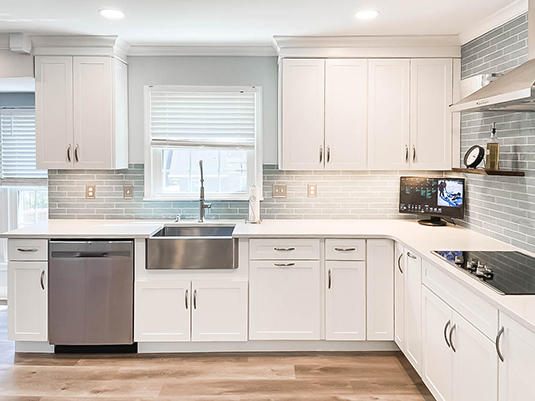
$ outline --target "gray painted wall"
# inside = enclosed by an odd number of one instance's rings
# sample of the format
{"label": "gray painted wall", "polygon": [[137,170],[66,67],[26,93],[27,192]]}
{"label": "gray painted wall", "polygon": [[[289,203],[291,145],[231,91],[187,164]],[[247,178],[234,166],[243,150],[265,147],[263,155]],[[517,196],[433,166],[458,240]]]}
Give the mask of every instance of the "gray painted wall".
{"label": "gray painted wall", "polygon": [[[526,178],[498,177],[489,177],[473,175],[464,175],[467,180],[467,216],[463,224],[479,232],[531,251],[535,251],[535,113],[470,113],[462,112],[461,155],[465,153],[468,148],[476,144],[484,146],[489,137],[492,122],[497,122],[498,134],[501,147],[500,168],[507,169],[522,170],[526,172]],[[504,73],[526,61],[528,56],[527,41],[528,35],[527,16],[523,15],[507,23],[468,43],[462,47],[462,77],[465,78],[482,73],[500,72]]]}
{"label": "gray painted wall", "polygon": [[35,107],[35,93],[0,93],[0,108],[6,107],[11,108],[23,107],[27,108]]}
{"label": "gray painted wall", "polygon": [[263,126],[264,142],[263,147],[264,163],[271,164],[277,163],[277,89],[278,85],[277,76],[277,57],[129,57],[129,149],[130,163],[144,163],[144,157],[143,147],[144,137],[143,86],[148,85],[181,85],[204,86],[261,86],[263,91]]}

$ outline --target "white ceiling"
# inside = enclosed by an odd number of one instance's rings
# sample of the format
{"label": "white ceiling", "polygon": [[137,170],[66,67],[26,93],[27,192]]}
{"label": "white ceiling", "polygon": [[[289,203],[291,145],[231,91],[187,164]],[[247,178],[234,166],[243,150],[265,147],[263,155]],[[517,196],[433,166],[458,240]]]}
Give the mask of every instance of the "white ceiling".
{"label": "white ceiling", "polygon": [[[163,44],[198,45],[271,45],[273,35],[401,35],[458,34],[513,2],[512,0],[0,0],[0,32],[24,32],[39,34],[118,35],[132,45]],[[126,12],[126,17],[119,21],[104,20],[96,11],[102,8],[117,8]],[[382,13],[377,19],[369,21],[359,21],[354,18],[355,12],[363,9],[377,9]]]}

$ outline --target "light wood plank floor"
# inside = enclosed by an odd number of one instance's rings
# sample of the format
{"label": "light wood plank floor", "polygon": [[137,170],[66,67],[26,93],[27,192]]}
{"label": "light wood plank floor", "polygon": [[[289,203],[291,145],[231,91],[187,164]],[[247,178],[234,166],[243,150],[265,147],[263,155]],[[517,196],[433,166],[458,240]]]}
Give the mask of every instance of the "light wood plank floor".
{"label": "light wood plank floor", "polygon": [[430,401],[434,400],[400,352],[376,353],[265,354],[187,355],[129,355],[125,356],[81,355],[14,354],[14,344],[7,341],[6,311],[0,305],[0,401],[11,401],[92,400],[96,398],[115,401],[130,400],[172,400],[187,401],[236,400],[266,401],[271,400],[347,401]]}

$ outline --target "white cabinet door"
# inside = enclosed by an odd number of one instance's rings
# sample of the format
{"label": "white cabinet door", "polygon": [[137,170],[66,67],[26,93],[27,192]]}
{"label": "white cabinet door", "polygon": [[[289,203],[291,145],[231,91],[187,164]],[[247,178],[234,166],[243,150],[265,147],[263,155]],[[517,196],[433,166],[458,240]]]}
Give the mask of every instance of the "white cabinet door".
{"label": "white cabinet door", "polygon": [[[453,400],[458,401],[498,401],[498,362],[495,344],[484,335],[466,320],[456,313],[454,313],[452,342],[455,349],[453,364]],[[477,380],[474,380],[474,372],[477,372]]]}
{"label": "white cabinet door", "polygon": [[449,170],[452,166],[452,114],[449,110],[453,94],[452,59],[412,59],[411,63],[410,139],[411,139],[410,148],[411,169],[420,170]]}
{"label": "white cabinet door", "polygon": [[8,339],[14,341],[47,341],[48,330],[47,326],[48,318],[48,285],[47,262],[29,262],[10,261],[8,264]]}
{"label": "white cabinet door", "polygon": [[35,102],[36,124],[36,164],[38,169],[68,169],[73,167],[73,86],[72,69],[73,57],[50,56],[44,57],[38,55],[35,59]]}
{"label": "white cabinet door", "polygon": [[535,333],[530,331],[504,314],[500,312],[500,325],[504,329],[498,339],[498,346],[504,360],[499,362],[499,401],[514,401],[535,400],[535,382],[534,378],[535,366]]}
{"label": "white cabinet door", "polygon": [[134,327],[135,341],[159,342],[190,341],[190,322],[191,298],[190,281],[167,281],[163,282],[135,282],[135,306]]}
{"label": "white cabinet door", "polygon": [[396,242],[395,247],[395,265],[394,270],[395,288],[394,292],[395,296],[394,306],[395,312],[394,323],[395,321],[394,334],[394,339],[401,351],[405,352],[405,330],[404,326],[405,312],[404,313],[405,279],[404,271],[406,268],[406,259],[404,251],[404,247],[400,244]]}
{"label": "white cabinet door", "polygon": [[320,316],[321,312],[320,303],[320,261],[280,260],[282,261],[250,261],[249,334],[249,340],[320,340]]}
{"label": "white cabinet door", "polygon": [[394,257],[393,252],[394,245],[392,240],[376,239],[367,240],[367,340],[388,340],[392,341],[394,337],[394,294]]}
{"label": "white cabinet door", "polygon": [[326,261],[326,340],[366,340],[366,263],[363,261]]}
{"label": "white cabinet door", "polygon": [[405,355],[419,374],[421,371],[422,348],[421,339],[421,329],[422,325],[421,316],[422,266],[422,259],[406,248],[406,259],[407,263],[404,271],[405,277],[405,298],[404,307],[405,317],[404,321],[405,329]]}
{"label": "white cabinet door", "polygon": [[282,156],[280,169],[285,170],[322,170],[324,166],[325,153],[324,144],[324,87],[325,61],[316,59],[282,59],[282,99],[281,109],[282,117],[281,148]]}
{"label": "white cabinet door", "polygon": [[445,303],[427,288],[423,286],[422,299],[422,351],[424,359],[422,364],[423,372],[422,378],[427,386],[438,401],[450,401],[454,398],[452,396],[453,382],[453,360],[454,354],[449,342],[450,330],[454,327],[453,316],[453,310]]}
{"label": "white cabinet door", "polygon": [[353,170],[366,169],[367,165],[367,111],[368,61],[364,59],[339,59],[326,60],[325,95],[325,144],[326,148],[325,163],[325,170]]}
{"label": "white cabinet door", "polygon": [[112,156],[114,144],[112,140],[113,131],[113,114],[112,110],[113,94],[112,78],[113,74],[111,57],[74,57],[74,153],[74,167],[82,169],[107,169],[112,168]]}
{"label": "white cabinet door", "polygon": [[368,116],[368,169],[373,170],[396,170],[409,168],[409,109],[410,95],[409,91],[410,61],[402,59],[396,60],[369,60]]}
{"label": "white cabinet door", "polygon": [[199,280],[192,283],[192,341],[247,341],[247,289],[248,283],[245,281],[203,281]]}

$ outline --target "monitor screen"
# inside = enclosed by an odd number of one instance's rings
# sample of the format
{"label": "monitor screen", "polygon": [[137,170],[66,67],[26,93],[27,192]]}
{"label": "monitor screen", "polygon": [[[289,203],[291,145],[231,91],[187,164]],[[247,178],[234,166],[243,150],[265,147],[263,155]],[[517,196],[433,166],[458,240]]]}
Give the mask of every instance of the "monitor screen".
{"label": "monitor screen", "polygon": [[399,213],[426,214],[436,216],[450,217],[462,219],[464,216],[464,179],[458,178],[441,178],[419,177],[401,177],[400,182],[400,190]]}

